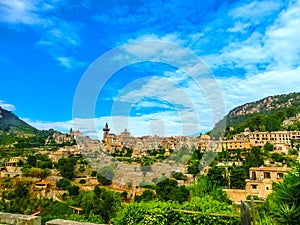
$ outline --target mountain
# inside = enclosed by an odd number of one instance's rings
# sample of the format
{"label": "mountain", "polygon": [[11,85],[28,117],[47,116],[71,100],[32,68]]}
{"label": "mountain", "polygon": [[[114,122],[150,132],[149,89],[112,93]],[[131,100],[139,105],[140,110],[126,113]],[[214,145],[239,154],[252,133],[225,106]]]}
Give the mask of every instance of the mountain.
{"label": "mountain", "polygon": [[226,123],[226,128],[225,137],[230,137],[230,135],[242,132],[245,128],[249,128],[252,131],[269,131],[282,130],[286,129],[291,130],[300,129],[300,123],[295,120],[295,124],[290,124],[287,128],[282,123],[290,118],[295,118],[300,112],[300,93],[289,93],[291,94],[286,94],[267,97],[261,100],[244,104],[231,110],[223,119],[216,124],[211,133],[218,133],[222,132],[220,128],[222,124]]}
{"label": "mountain", "polygon": [[38,130],[25,122],[11,112],[4,109],[0,107],[0,131],[4,132],[8,132],[26,134],[34,134],[38,132]]}

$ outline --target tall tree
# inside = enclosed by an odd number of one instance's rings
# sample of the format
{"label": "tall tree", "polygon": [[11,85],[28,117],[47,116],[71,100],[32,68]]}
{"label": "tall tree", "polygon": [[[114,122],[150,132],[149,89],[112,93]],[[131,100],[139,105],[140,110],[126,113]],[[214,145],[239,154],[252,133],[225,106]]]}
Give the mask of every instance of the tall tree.
{"label": "tall tree", "polygon": [[57,168],[60,172],[62,176],[71,180],[75,177],[75,172],[76,159],[72,158],[62,158],[58,161]]}

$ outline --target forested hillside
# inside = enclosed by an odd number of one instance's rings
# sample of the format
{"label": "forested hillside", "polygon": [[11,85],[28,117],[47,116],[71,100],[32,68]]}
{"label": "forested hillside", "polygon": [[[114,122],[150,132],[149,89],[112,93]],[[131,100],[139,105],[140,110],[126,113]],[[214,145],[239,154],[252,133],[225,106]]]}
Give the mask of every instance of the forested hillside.
{"label": "forested hillside", "polygon": [[299,121],[295,121],[287,126],[284,126],[283,123],[286,119],[292,118],[296,116],[300,113],[300,93],[291,93],[282,95],[270,96],[258,101],[247,103],[241,106],[237,107],[232,110],[220,121],[216,125],[212,131],[217,133],[222,131],[219,128],[222,123],[226,123],[226,131],[225,136],[227,137],[233,134],[242,132],[245,128],[249,128],[252,131],[265,131],[288,130],[296,130],[300,129],[300,125]]}
{"label": "forested hillside", "polygon": [[25,133],[29,134],[33,134],[37,132],[38,130],[17,117],[16,115],[11,112],[4,109],[0,107],[0,131],[5,132]]}

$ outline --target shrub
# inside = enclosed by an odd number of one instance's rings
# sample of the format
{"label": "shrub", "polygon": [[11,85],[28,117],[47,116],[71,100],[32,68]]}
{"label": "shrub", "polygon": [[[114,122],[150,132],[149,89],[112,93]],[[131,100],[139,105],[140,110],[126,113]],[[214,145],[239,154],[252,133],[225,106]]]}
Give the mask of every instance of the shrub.
{"label": "shrub", "polygon": [[82,179],[78,182],[81,184],[86,184],[86,180],[84,179]]}
{"label": "shrub", "polygon": [[56,187],[63,189],[63,190],[67,190],[68,186],[70,186],[70,182],[67,178],[64,178],[60,179],[60,180],[56,182]]}

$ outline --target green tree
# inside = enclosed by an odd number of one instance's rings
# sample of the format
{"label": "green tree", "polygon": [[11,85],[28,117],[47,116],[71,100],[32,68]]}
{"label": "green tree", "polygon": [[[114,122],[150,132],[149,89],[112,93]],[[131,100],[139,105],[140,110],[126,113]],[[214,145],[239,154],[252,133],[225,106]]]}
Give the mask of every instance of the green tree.
{"label": "green tree", "polygon": [[21,160],[19,160],[17,164],[17,166],[22,167],[24,164],[25,163]]}
{"label": "green tree", "polygon": [[172,174],[173,178],[175,178],[177,180],[185,180],[188,178],[181,172],[173,172]]}
{"label": "green tree", "polygon": [[24,198],[29,196],[29,190],[23,185],[18,185],[14,192],[16,197],[19,198]]}
{"label": "green tree", "polygon": [[176,180],[170,179],[166,179],[162,181],[161,181],[156,184],[156,192],[158,196],[158,199],[164,201],[172,200],[173,201],[177,201],[181,203],[188,200],[190,195],[189,190],[184,186],[178,187],[178,183]]}
{"label": "green tree", "polygon": [[188,174],[191,174],[195,177],[199,172],[199,167],[200,161],[198,159],[195,159],[191,160],[188,166],[188,169],[187,170]]}
{"label": "green tree", "polygon": [[286,158],[283,154],[279,153],[274,153],[270,155],[272,156],[271,157],[274,161],[279,162],[283,162]]}
{"label": "green tree", "polygon": [[94,213],[92,214],[97,215],[101,216],[102,217],[106,224],[112,218],[113,218],[121,206],[121,200],[119,194],[115,192],[107,190],[96,185],[93,192],[87,192],[83,193],[82,201],[81,202],[81,206],[86,214]]}
{"label": "green tree", "polygon": [[230,172],[230,188],[235,189],[244,189],[245,187],[245,179],[249,178],[248,177],[248,169],[244,167],[233,167]]}
{"label": "green tree", "polygon": [[154,199],[154,195],[153,191],[149,190],[145,190],[142,194],[141,196],[135,196],[135,201],[138,202],[142,202],[142,201],[146,202],[150,201]]}
{"label": "green tree", "polygon": [[79,172],[82,173],[86,170],[86,169],[85,165],[81,164],[78,169]]}
{"label": "green tree", "polygon": [[209,169],[207,176],[208,180],[214,185],[219,186],[226,186],[226,177],[225,170],[226,169],[214,166],[213,167]]}
{"label": "green tree", "polygon": [[70,196],[74,196],[79,195],[79,187],[75,185],[69,185],[67,188],[68,192]]}
{"label": "green tree", "polygon": [[86,180],[84,179],[82,179],[78,182],[81,184],[86,184]]}
{"label": "green tree", "polygon": [[28,156],[27,160],[27,164],[31,167],[36,167],[37,159],[36,157],[31,155],[32,156]]}
{"label": "green tree", "polygon": [[265,146],[264,144],[264,150],[269,151],[273,151],[274,149],[274,145],[269,142],[266,142]]}
{"label": "green tree", "polygon": [[284,177],[283,181],[275,184],[273,191],[268,197],[267,201],[265,205],[265,209],[271,217],[273,217],[278,224],[282,224],[293,225],[299,224],[300,218],[300,191],[299,193],[300,187],[300,164],[297,163],[295,168],[291,171]]}
{"label": "green tree", "polygon": [[75,172],[76,159],[72,158],[61,158],[58,162],[57,164],[57,168],[60,172],[62,176],[71,180],[75,177]]}
{"label": "green tree", "polygon": [[[214,200],[210,195],[202,199],[196,198],[189,202],[186,202],[182,204],[179,204],[175,202],[165,202],[155,201],[136,203],[136,202],[126,205],[122,208],[114,219],[112,224],[119,225],[135,224],[140,225],[144,224],[155,225],[159,225],[176,224],[181,225],[185,224],[190,225],[194,224],[225,225],[240,225],[241,221],[239,217],[230,205],[226,203]],[[224,217],[220,216],[216,217],[216,216],[205,215],[205,213],[216,213],[225,215]],[[198,211],[201,213],[186,213],[185,210],[192,211]],[[237,217],[234,218],[226,217],[232,215]]]}
{"label": "green tree", "polygon": [[52,165],[53,165],[52,161],[48,160],[46,161],[38,162],[38,167],[42,169],[46,169],[47,168],[52,169]]}
{"label": "green tree", "polygon": [[246,163],[248,168],[253,167],[258,167],[264,165],[264,161],[262,152],[260,148],[255,146],[256,147],[252,147],[246,158]]}
{"label": "green tree", "polygon": [[172,179],[166,179],[162,181],[161,181],[156,184],[156,190],[159,200],[166,201],[170,200],[173,198],[169,195],[171,194],[173,189],[177,189],[178,185],[178,182]]}
{"label": "green tree", "polygon": [[60,179],[60,180],[56,182],[56,187],[63,189],[63,190],[67,190],[68,186],[70,186],[70,182],[67,178],[64,178]]}

